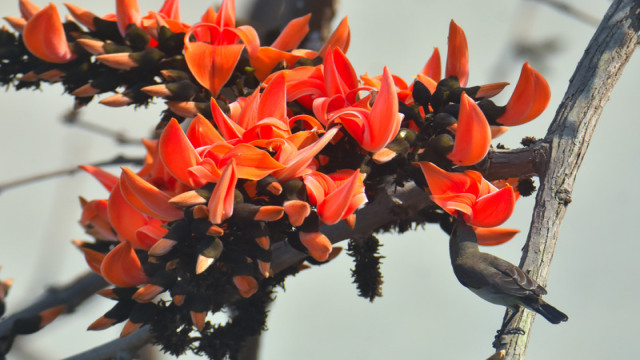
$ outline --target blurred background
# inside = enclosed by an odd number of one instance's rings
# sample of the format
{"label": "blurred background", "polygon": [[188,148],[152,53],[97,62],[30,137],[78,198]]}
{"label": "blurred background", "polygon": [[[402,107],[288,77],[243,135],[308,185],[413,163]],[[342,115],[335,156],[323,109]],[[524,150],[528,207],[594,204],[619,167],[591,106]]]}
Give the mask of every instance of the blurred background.
{"label": "blurred background", "polygon": [[[482,301],[457,282],[450,267],[447,235],[434,226],[402,234],[382,234],[383,297],[372,303],[359,297],[350,277],[351,259],[344,254],[326,266],[305,271],[286,281],[286,291],[279,290],[268,320],[269,330],[263,335],[260,353],[262,359],[387,359],[391,357],[434,359],[484,359],[492,353],[491,343],[505,309]],[[549,280],[547,300],[570,316],[569,322],[554,326],[537,317],[527,355],[531,359],[637,359],[635,343],[638,336],[640,280],[636,257],[640,250],[636,224],[640,197],[637,163],[638,116],[634,105],[640,71],[640,59],[637,54],[626,68],[602,116],[577,179],[572,201],[562,225]],[[539,1],[495,1],[341,0],[333,26],[348,15],[351,31],[351,44],[348,55],[358,74],[380,75],[384,65],[408,81],[421,70],[436,45],[445,56],[449,21],[453,19],[466,31],[470,56],[470,83],[476,85],[507,80],[512,83],[495,102],[504,105],[516,84],[523,61],[527,61],[547,78],[553,94],[548,110],[534,122],[511,129],[496,142],[517,148],[523,136],[543,137],[577,64],[596,26]],[[90,200],[108,196],[100,184],[88,175],[78,173],[0,192],[0,278],[14,278],[14,284],[6,303],[10,314],[36,299],[48,286],[66,283],[87,269],[83,256],[69,243],[73,239],[88,239],[77,222],[80,213],[79,194]],[[0,184],[28,176],[113,158],[117,154],[143,156],[144,148],[137,145],[118,145],[113,139],[65,125],[62,120],[73,104],[71,96],[63,96],[60,85],[44,86],[41,91],[6,90],[0,97],[2,110],[0,138]],[[99,332],[86,332],[86,327],[111,307],[113,302],[94,295],[73,314],[62,317],[36,335],[19,338],[8,359],[50,359],[67,357],[117,337],[121,327]],[[148,136],[163,108],[162,101],[146,109],[108,108],[93,101],[79,114],[82,119],[111,128],[133,138]],[[506,245],[483,249],[518,264],[535,202],[533,196],[519,200],[514,215],[505,226],[519,228],[523,232]],[[184,22],[195,23],[208,6],[219,6],[219,1],[183,0],[181,11]],[[610,4],[607,0],[566,1],[597,20],[601,18]],[[115,11],[114,2],[75,2],[99,15]],[[0,2],[1,15],[19,16],[18,0]],[[142,12],[159,9],[162,0],[139,0]],[[236,0],[239,19],[245,17],[248,1]],[[46,1],[31,0],[42,7]],[[164,359],[160,354],[147,358]]]}

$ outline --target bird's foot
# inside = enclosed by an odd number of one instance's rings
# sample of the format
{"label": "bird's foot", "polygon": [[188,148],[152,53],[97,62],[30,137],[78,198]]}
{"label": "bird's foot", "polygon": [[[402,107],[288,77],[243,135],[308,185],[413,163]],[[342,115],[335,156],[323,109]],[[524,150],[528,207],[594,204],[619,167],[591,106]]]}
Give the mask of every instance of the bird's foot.
{"label": "bird's foot", "polygon": [[526,332],[521,328],[517,327],[513,328],[502,328],[498,330],[497,331],[496,338],[497,338],[504,335],[525,335]]}

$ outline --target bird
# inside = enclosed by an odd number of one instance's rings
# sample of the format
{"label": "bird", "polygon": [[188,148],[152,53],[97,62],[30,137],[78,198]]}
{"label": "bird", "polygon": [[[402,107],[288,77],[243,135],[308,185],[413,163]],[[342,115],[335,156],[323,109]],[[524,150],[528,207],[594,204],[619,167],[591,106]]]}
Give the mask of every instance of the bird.
{"label": "bird", "polygon": [[[505,317],[501,328],[498,333],[504,332],[506,327],[516,314],[520,305],[541,315],[552,324],[558,324],[568,320],[568,316],[564,313],[546,302],[541,297],[547,293],[545,288],[539,284],[521,269],[507,261],[491,254],[480,252],[477,241],[477,237],[472,227],[464,222],[463,216],[459,215],[452,231],[450,239],[450,256],[454,273],[459,282],[480,297],[489,302],[507,307],[511,310],[511,316]],[[524,332],[520,329],[514,329],[518,332]]]}

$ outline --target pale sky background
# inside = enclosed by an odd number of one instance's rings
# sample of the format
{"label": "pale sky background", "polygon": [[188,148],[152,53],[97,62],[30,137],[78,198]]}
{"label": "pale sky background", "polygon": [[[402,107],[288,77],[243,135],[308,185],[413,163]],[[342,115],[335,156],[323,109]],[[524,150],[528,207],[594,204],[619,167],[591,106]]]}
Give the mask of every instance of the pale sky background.
{"label": "pale sky background", "polygon": [[[483,301],[457,283],[449,263],[447,236],[436,226],[401,235],[383,234],[383,296],[372,304],[358,296],[350,277],[351,259],[344,254],[330,264],[304,272],[286,282],[287,292],[280,291],[269,316],[269,330],[263,335],[262,359],[344,360],[349,359],[486,359],[492,352],[491,343],[502,319],[504,308]],[[533,325],[528,359],[637,359],[640,283],[637,255],[640,251],[636,226],[639,196],[637,160],[637,81],[640,77],[640,60],[637,55],[630,61],[604,112],[578,176],[571,202],[561,229],[545,299],[569,315],[569,322],[553,326],[539,316]],[[543,137],[568,84],[569,79],[595,28],[549,7],[530,1],[494,1],[342,0],[334,24],[348,14],[352,37],[348,55],[358,73],[380,74],[384,65],[408,81],[420,71],[436,45],[444,56],[449,22],[453,18],[466,32],[470,53],[470,85],[504,81],[516,84],[521,65],[526,59],[547,78],[553,93],[548,111],[533,122],[511,130],[499,141],[515,148],[523,135]],[[81,210],[76,197],[104,198],[108,195],[98,183],[85,173],[8,190],[0,195],[0,278],[15,279],[7,302],[9,314],[30,302],[48,285],[63,284],[88,268],[81,254],[70,243],[70,239],[88,239],[77,222]],[[39,173],[109,159],[119,153],[143,155],[141,146],[117,146],[113,140],[62,124],[61,117],[73,105],[71,96],[61,96],[61,86],[44,86],[42,92],[8,90],[0,95],[3,116],[0,120],[0,183]],[[114,304],[96,296],[70,316],[64,316],[40,332],[17,343],[9,359],[51,359],[69,356],[117,337],[121,327],[101,332],[86,332],[86,327]],[[134,112],[132,108],[112,109],[93,102],[81,113],[83,118],[138,137],[146,136],[157,121],[163,104]],[[517,264],[529,225],[534,197],[518,201],[515,213],[505,226],[519,228],[523,232],[506,245],[484,249]],[[533,42],[554,39],[560,47],[543,62],[512,56],[513,41],[523,36]],[[211,1],[183,0],[181,11],[184,21],[195,22]],[[600,18],[609,6],[606,0],[567,1]],[[114,11],[114,1],[74,1],[99,15]],[[17,0],[0,2],[1,15],[18,15]],[[162,0],[140,0],[142,11],[158,10]],[[496,103],[505,104],[514,86],[508,87]],[[245,1],[237,0],[239,14]],[[41,7],[47,2],[32,0]]]}

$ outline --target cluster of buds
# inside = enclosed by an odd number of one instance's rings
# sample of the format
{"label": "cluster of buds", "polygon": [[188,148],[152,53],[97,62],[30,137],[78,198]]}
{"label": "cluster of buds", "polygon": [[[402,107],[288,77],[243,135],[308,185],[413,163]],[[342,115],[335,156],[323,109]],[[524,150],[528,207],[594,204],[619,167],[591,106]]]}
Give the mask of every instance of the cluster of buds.
{"label": "cluster of buds", "polygon": [[[141,17],[136,0],[117,0],[117,13],[100,17],[76,6],[66,5],[74,19],[63,24],[53,3],[41,10],[26,0],[20,0],[22,17],[7,19],[21,34],[28,60],[20,56],[20,70],[37,63],[42,69],[24,72],[20,81],[61,81],[80,105],[96,94],[123,87],[127,90],[101,100],[111,106],[142,104],[154,96],[167,100],[167,114],[161,122],[159,139],[142,140],[148,151],[143,168],[136,172],[124,167],[119,177],[92,166],[82,166],[109,191],[109,199],[83,200],[81,223],[95,241],[76,241],[91,268],[115,286],[100,293],[118,303],[89,327],[96,331],[126,320],[122,335],[129,334],[148,323],[165,350],[178,355],[197,341],[200,352],[219,355],[224,333],[206,319],[208,315],[230,307],[248,331],[233,334],[236,344],[264,327],[264,312],[272,287],[303,264],[275,273],[271,262],[274,244],[285,244],[307,254],[312,262],[325,262],[337,254],[330,240],[322,232],[322,226],[345,221],[350,227],[356,225],[356,210],[391,184],[427,183],[433,202],[425,221],[450,222],[450,215],[460,211],[477,230],[480,243],[489,245],[508,241],[515,233],[512,229],[495,229],[511,215],[518,194],[512,179],[492,185],[476,171],[454,172],[459,168],[479,163],[489,151],[492,140],[512,126],[526,123],[539,115],[549,103],[549,88],[543,77],[525,63],[510,101],[502,107],[489,100],[507,86],[507,82],[467,87],[469,75],[467,41],[462,29],[451,21],[444,77],[438,48],[411,85],[384,68],[380,76],[358,75],[346,55],[351,33],[345,18],[320,51],[296,49],[308,31],[309,15],[293,20],[270,46],[261,46],[256,31],[249,25],[235,27],[235,1],[224,0],[218,13],[209,8],[197,25],[180,22],[177,0],[166,0],[160,11]],[[262,316],[246,316],[249,304],[262,307]],[[223,355],[238,350],[231,345]],[[199,336],[189,336],[195,327]]]}

